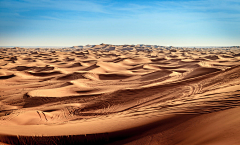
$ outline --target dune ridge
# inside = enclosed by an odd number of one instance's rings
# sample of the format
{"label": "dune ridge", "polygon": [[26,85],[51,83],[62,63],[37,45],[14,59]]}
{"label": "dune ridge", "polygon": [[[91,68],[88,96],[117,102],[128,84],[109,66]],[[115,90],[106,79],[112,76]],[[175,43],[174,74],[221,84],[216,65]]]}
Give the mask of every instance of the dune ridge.
{"label": "dune ridge", "polygon": [[83,49],[67,48],[0,48],[0,143],[11,144],[136,144],[235,144],[239,144],[240,126],[240,51],[239,47],[215,48],[190,48],[155,46],[121,45],[102,44]]}

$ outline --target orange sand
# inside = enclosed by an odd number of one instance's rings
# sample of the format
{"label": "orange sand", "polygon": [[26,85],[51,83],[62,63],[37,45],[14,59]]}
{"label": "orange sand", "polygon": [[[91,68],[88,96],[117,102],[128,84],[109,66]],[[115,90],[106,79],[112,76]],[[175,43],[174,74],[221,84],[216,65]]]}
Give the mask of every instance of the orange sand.
{"label": "orange sand", "polygon": [[143,47],[128,45],[117,46],[102,44],[86,49],[66,48],[60,49],[46,48],[30,49],[22,48],[0,48],[0,144],[77,144],[81,143],[88,144],[159,144],[163,145],[180,144],[240,144],[240,49],[236,47],[224,48],[203,48]]}

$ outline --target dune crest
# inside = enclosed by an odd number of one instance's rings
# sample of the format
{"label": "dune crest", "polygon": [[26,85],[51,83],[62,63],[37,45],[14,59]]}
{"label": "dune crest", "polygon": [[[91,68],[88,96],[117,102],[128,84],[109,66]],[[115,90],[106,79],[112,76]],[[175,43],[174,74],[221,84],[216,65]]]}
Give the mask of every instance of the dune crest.
{"label": "dune crest", "polygon": [[7,144],[107,144],[176,144],[238,144],[240,132],[240,58],[240,51],[238,47],[220,48],[188,48],[156,46],[120,45],[101,44],[82,49],[70,48],[37,48],[20,48],[16,50],[12,48],[0,48],[0,143]]}

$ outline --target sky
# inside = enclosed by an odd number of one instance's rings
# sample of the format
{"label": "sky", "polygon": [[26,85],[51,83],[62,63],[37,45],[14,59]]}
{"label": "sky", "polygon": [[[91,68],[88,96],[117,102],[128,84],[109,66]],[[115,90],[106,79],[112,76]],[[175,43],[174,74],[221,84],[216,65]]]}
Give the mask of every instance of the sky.
{"label": "sky", "polygon": [[70,46],[105,43],[118,45],[125,44],[144,44],[170,46],[240,46],[240,0],[0,0],[0,46]]}

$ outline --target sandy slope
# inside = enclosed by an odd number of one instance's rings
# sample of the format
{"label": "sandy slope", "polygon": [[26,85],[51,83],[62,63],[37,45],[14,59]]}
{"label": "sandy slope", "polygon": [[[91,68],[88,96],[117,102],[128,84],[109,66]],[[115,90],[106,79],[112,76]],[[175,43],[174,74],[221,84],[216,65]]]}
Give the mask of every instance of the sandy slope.
{"label": "sandy slope", "polygon": [[165,145],[172,144],[240,144],[239,136],[240,130],[240,48],[219,48],[203,49],[164,47],[139,47],[128,45],[119,46],[107,45],[97,45],[92,48],[86,49],[73,49],[69,48],[59,49],[26,49],[22,48],[0,49],[0,143],[17,144],[77,144],[81,143],[90,144],[161,144]]}

